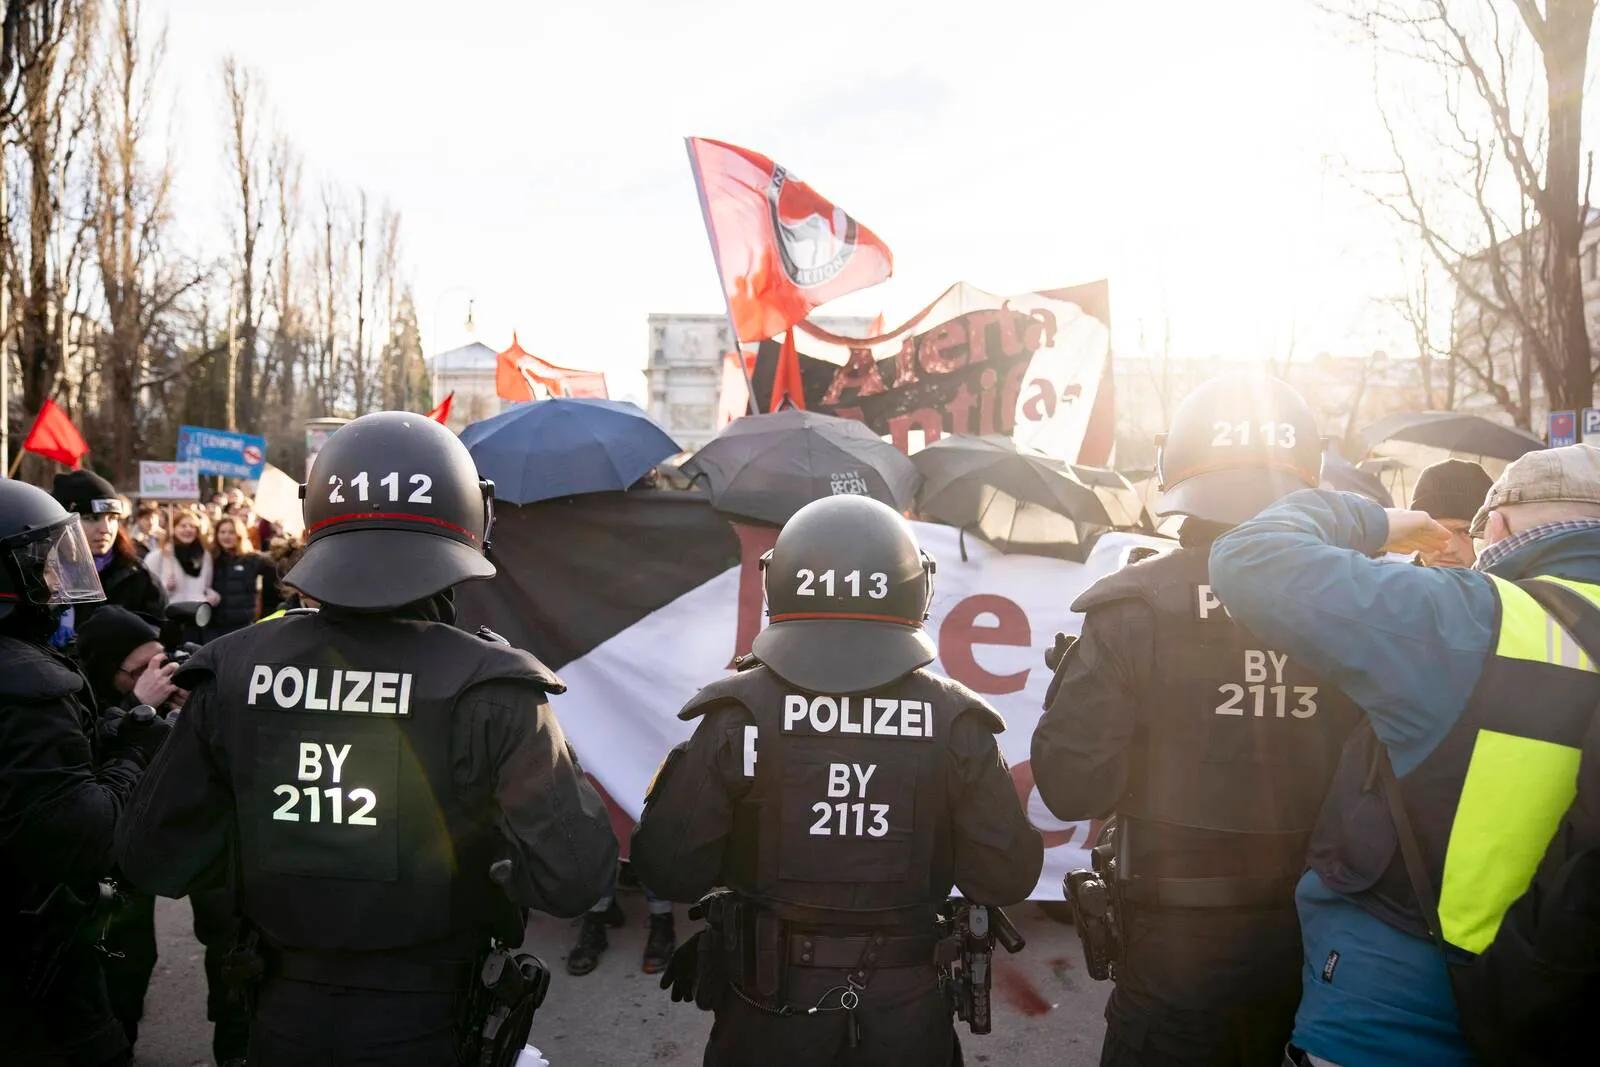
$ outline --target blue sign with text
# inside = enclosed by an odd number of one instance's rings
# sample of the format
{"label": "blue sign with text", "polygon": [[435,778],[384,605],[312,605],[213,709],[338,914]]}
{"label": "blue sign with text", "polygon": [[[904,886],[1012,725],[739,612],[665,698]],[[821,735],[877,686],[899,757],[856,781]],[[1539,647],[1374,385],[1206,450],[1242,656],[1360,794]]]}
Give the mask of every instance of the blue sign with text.
{"label": "blue sign with text", "polygon": [[202,427],[184,425],[179,428],[176,460],[196,462],[199,473],[259,481],[265,464],[265,439],[260,436]]}

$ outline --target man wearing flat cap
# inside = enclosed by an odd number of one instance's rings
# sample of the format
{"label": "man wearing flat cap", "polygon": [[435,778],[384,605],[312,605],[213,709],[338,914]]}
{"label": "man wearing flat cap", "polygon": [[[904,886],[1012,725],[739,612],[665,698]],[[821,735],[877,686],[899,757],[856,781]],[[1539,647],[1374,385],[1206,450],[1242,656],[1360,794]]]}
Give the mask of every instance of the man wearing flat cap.
{"label": "man wearing flat cap", "polygon": [[1417,482],[1411,505],[1412,510],[1425,512],[1449,532],[1450,540],[1444,551],[1420,553],[1416,562],[1428,566],[1451,567],[1471,567],[1477,558],[1470,527],[1492,485],[1492,480],[1482,466],[1471,461],[1448,459],[1424,469]]}
{"label": "man wearing flat cap", "polygon": [[[1291,1063],[1368,1065],[1580,1062],[1594,1051],[1573,1004],[1591,1003],[1595,962],[1593,904],[1575,907],[1539,897],[1594,882],[1573,864],[1594,864],[1597,834],[1581,820],[1594,801],[1572,801],[1597,786],[1600,735],[1590,728],[1600,693],[1600,543],[1600,450],[1580,445],[1529,453],[1509,466],[1480,504],[1469,529],[1486,544],[1473,569],[1393,566],[1372,558],[1386,551],[1440,555],[1448,548],[1449,531],[1424,511],[1388,510],[1350,494],[1311,490],[1292,494],[1224,535],[1213,545],[1210,573],[1216,592],[1236,619],[1330,680],[1360,706],[1366,721],[1347,745],[1316,830],[1296,896],[1306,954]],[[1549,936],[1551,922],[1571,922],[1584,936]]]}

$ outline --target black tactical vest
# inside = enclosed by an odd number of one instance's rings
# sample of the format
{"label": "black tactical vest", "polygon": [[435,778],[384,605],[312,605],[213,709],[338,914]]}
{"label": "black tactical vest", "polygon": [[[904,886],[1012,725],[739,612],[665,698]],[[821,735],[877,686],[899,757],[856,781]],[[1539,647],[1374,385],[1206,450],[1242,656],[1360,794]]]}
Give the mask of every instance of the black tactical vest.
{"label": "black tactical vest", "polygon": [[794,687],[763,665],[737,673],[702,690],[679,715],[690,721],[718,702],[737,702],[749,711],[756,723],[745,743],[746,772],[753,777],[751,788],[737,807],[727,875],[731,889],[769,904],[835,912],[840,924],[874,924],[873,913],[925,907],[946,898],[954,881],[946,755],[952,725],[961,714],[974,713],[994,733],[1004,730],[1003,720],[978,696],[956,682],[920,669],[872,693],[845,695],[816,694]]}
{"label": "black tactical vest", "polygon": [[1131,597],[1142,600],[1152,608],[1155,629],[1153,674],[1144,687],[1146,703],[1138,715],[1144,726],[1131,749],[1128,789],[1116,808],[1119,816],[1203,831],[1273,836],[1277,842],[1262,841],[1262,873],[1297,871],[1344,742],[1361,716],[1358,707],[1274,646],[1232,620],[1209,586],[1207,547],[1189,547],[1129,566],[1096,584],[1072,606],[1076,612]]}
{"label": "black tactical vest", "polygon": [[295,613],[232,634],[205,647],[185,667],[186,676],[208,669],[216,679],[215,715],[224,752],[222,771],[233,789],[241,848],[242,910],[277,946],[351,952],[401,949],[486,929],[492,911],[487,867],[496,857],[489,789],[474,801],[458,796],[452,777],[452,723],[457,700],[469,686],[492,679],[520,679],[543,691],[560,692],[560,682],[531,655],[438,623],[378,616],[340,616]]}

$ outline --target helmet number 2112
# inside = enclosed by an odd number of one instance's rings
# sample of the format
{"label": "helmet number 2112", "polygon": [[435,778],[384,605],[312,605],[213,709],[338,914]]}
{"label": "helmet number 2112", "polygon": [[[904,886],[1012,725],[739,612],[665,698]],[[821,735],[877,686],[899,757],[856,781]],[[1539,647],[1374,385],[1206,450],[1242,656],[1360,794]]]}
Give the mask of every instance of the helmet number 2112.
{"label": "helmet number 2112", "polygon": [[[433,479],[428,474],[411,474],[408,480],[411,490],[406,503],[432,503],[431,491]],[[379,487],[387,490],[387,500],[392,503],[401,500],[401,476],[399,472],[391,472],[378,481]],[[349,488],[358,494],[357,499],[364,502],[369,500],[369,474],[363,470],[350,479]],[[335,474],[328,477],[329,488],[328,503],[346,503],[343,493],[345,486],[344,478]]]}

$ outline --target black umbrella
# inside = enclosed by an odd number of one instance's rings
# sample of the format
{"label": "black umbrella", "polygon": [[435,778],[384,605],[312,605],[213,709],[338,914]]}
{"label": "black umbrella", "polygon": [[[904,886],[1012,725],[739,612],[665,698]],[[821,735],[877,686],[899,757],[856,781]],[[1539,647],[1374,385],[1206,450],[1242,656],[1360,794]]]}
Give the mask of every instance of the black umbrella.
{"label": "black umbrella", "polygon": [[1546,447],[1544,442],[1529,432],[1497,423],[1478,415],[1444,411],[1426,411],[1391,415],[1379,420],[1363,430],[1362,437],[1369,451],[1389,441],[1432,447],[1463,457],[1482,457],[1510,461],[1528,452]]}
{"label": "black umbrella", "polygon": [[1394,502],[1389,492],[1377,475],[1362,469],[1344,459],[1336,446],[1330,442],[1325,448],[1321,477],[1321,488],[1350,492],[1363,496],[1387,508],[1394,508]]}
{"label": "black umbrella", "polygon": [[1065,464],[1046,455],[1018,447],[1009,436],[948,436],[921,450],[912,460],[924,478],[917,509],[923,517],[974,531],[999,550],[1081,558],[1092,537],[1114,524],[1097,492],[1071,477]]}
{"label": "black umbrella", "polygon": [[1067,472],[1078,481],[1092,489],[1105,507],[1115,527],[1121,529],[1151,529],[1152,522],[1136,487],[1124,474],[1109,468],[1070,464],[1066,466]]}
{"label": "black umbrella", "polygon": [[909,459],[858,421],[790,408],[776,413],[745,416],[733,422],[682,466],[683,472],[704,485],[718,511],[780,525],[800,508],[815,499],[846,493],[873,497],[901,512],[912,505],[919,475]]}

